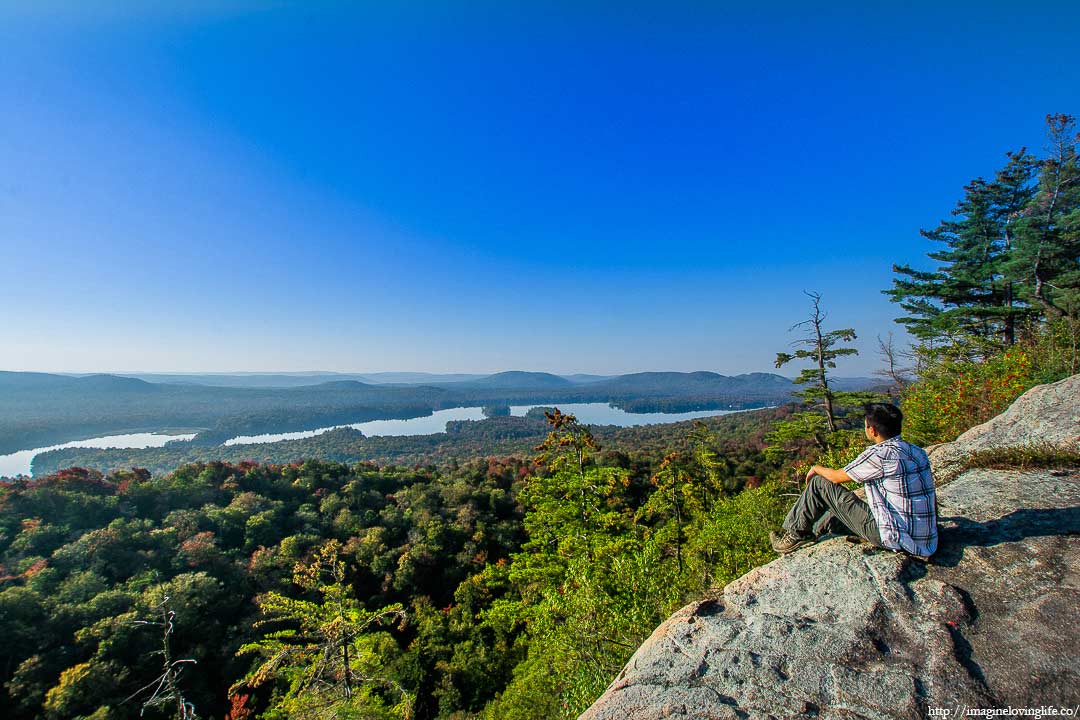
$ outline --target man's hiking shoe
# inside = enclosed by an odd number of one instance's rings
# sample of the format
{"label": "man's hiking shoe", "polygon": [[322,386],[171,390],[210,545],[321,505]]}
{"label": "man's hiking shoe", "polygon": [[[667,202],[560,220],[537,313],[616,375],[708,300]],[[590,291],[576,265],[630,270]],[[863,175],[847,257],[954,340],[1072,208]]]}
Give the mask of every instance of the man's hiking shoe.
{"label": "man's hiking shoe", "polygon": [[800,536],[786,531],[782,534],[774,531],[770,533],[770,540],[773,550],[779,554],[786,554],[791,552],[804,545],[813,543],[815,538],[808,536]]}

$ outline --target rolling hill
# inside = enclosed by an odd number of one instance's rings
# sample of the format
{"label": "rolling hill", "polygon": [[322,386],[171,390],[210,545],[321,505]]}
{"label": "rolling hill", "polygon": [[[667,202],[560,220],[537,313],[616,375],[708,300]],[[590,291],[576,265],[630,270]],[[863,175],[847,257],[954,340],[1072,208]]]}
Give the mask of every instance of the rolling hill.
{"label": "rolling hill", "polygon": [[[321,382],[290,387],[203,385],[189,381],[182,383],[160,383],[132,377],[103,374],[78,376],[38,373],[0,372],[0,454],[107,434],[181,428],[201,433],[195,443],[215,444],[236,435],[294,431],[380,419],[418,417],[446,408],[491,405],[607,402],[630,412],[669,412],[717,409],[743,409],[785,403],[795,387],[789,379],[769,372],[727,376],[712,372],[641,372],[583,382],[544,372],[509,371],[463,381],[422,384],[377,384],[361,381],[362,376],[323,374],[299,375],[297,380]],[[275,382],[289,374],[256,375],[257,382]],[[866,387],[874,381],[855,377],[844,385]],[[224,376],[214,376],[216,382],[225,382]]]}

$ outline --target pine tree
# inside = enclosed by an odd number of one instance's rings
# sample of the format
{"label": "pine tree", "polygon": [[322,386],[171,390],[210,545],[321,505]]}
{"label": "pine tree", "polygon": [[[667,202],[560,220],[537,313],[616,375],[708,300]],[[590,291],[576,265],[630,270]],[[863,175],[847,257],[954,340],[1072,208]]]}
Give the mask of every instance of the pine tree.
{"label": "pine tree", "polygon": [[669,544],[674,547],[677,569],[680,576],[684,573],[683,547],[685,543],[685,527],[690,515],[690,507],[699,495],[697,478],[690,473],[688,459],[675,451],[665,456],[657,470],[650,480],[655,490],[637,512],[637,518],[655,521],[660,518],[660,522],[653,532],[664,545]]}
{"label": "pine tree", "polygon": [[658,543],[644,543],[623,498],[630,474],[622,468],[597,466],[591,457],[599,448],[590,431],[573,417],[557,410],[545,413],[552,431],[538,448],[537,464],[545,469],[529,477],[519,497],[526,511],[524,525],[528,538],[505,572],[513,592],[495,602],[484,618],[499,633],[524,632],[520,647],[527,643],[527,657],[514,669],[514,678],[500,697],[490,704],[482,717],[506,719],[577,717],[599,694],[656,623],[674,591],[674,570],[661,563]]}
{"label": "pine tree", "polygon": [[821,310],[821,295],[815,292],[807,292],[812,302],[812,309],[809,319],[796,324],[790,329],[803,328],[807,329],[807,337],[794,342],[795,345],[802,345],[809,349],[798,349],[793,354],[778,352],[774,366],[779,369],[793,360],[810,359],[814,366],[810,368],[804,368],[794,382],[808,388],[795,394],[807,403],[821,402],[824,408],[826,425],[829,432],[837,432],[835,407],[838,395],[829,385],[827,370],[836,368],[836,359],[843,356],[858,355],[856,348],[835,347],[838,343],[856,340],[856,332],[851,328],[829,331],[823,330],[827,314]]}
{"label": "pine tree", "polygon": [[592,462],[592,455],[601,448],[587,427],[579,423],[573,415],[565,414],[554,408],[553,412],[545,412],[551,430],[543,443],[535,448],[538,453],[534,461],[550,472],[531,475],[520,499],[527,509],[525,523],[530,539],[526,547],[537,545],[557,546],[563,558],[579,556],[591,561],[597,535],[618,525],[620,514],[616,497],[629,482],[626,473],[616,468],[596,467]]}
{"label": "pine tree", "polygon": [[811,360],[812,366],[802,370],[794,382],[807,388],[795,394],[806,405],[820,408],[793,413],[790,419],[777,423],[767,437],[766,456],[775,459],[783,457],[791,448],[809,440],[822,452],[828,452],[841,434],[842,409],[880,398],[877,394],[866,392],[843,392],[834,390],[830,384],[829,371],[836,368],[836,360],[841,357],[857,355],[858,349],[836,345],[854,341],[857,335],[852,327],[829,331],[824,328],[827,315],[821,308],[821,295],[815,292],[807,292],[812,302],[810,318],[795,325],[790,330],[805,329],[806,336],[792,344],[802,346],[793,353],[778,352],[775,365],[779,368],[794,360]]}
{"label": "pine tree", "polygon": [[[698,503],[701,508],[708,508],[714,500],[724,492],[731,492],[736,489],[729,461],[721,457],[715,448],[716,438],[704,422],[697,420],[687,436],[687,441],[692,453],[693,459],[702,476],[702,481],[698,483],[699,493]],[[721,472],[725,472],[729,482],[723,480]]]}
{"label": "pine tree", "polygon": [[[893,265],[897,275],[891,289],[883,291],[907,313],[896,320],[922,343],[916,350],[919,358],[932,363],[944,348],[954,357],[971,360],[990,358],[1015,343],[1020,329],[1071,343],[1071,359],[1064,367],[1075,373],[1080,335],[1080,157],[1075,117],[1059,114],[1047,116],[1048,156],[1041,160],[1024,150],[1007,154],[1008,162],[989,182],[980,177],[967,185],[951,219],[921,234],[945,246],[928,256],[939,263],[935,270],[917,270],[908,265]],[[1044,318],[1050,326],[1039,326]]]}
{"label": "pine tree", "polygon": [[267,718],[409,718],[412,698],[406,690],[382,672],[385,665],[381,652],[395,644],[383,634],[376,633],[374,628],[404,621],[404,612],[399,604],[375,611],[367,610],[356,598],[345,579],[345,564],[340,558],[340,542],[330,541],[317,551],[311,562],[297,564],[292,582],[318,599],[297,599],[271,591],[256,600],[264,617],[256,627],[277,626],[256,642],[243,645],[237,654],[255,654],[263,658],[243,680],[231,689],[234,693],[242,686],[256,688],[270,681],[284,681],[287,691],[276,696]]}
{"label": "pine tree", "polygon": [[898,276],[892,289],[884,291],[909,314],[896,320],[923,342],[973,340],[982,346],[1007,347],[1014,343],[1017,320],[1030,313],[1017,299],[1013,279],[1007,271],[1012,261],[1020,221],[1033,196],[1032,180],[1037,163],[1033,156],[1022,150],[1007,155],[1009,161],[991,183],[979,177],[964,187],[965,195],[952,213],[954,219],[942,221],[936,229],[920,231],[923,236],[946,246],[927,255],[941,264],[934,271],[915,270],[908,265],[893,265]]}
{"label": "pine tree", "polygon": [[1076,131],[1076,120],[1071,115],[1047,115],[1048,157],[1039,164],[1038,185],[1019,228],[1016,253],[1010,264],[1011,274],[1018,284],[1023,298],[1038,308],[1050,319],[1066,318],[1075,323],[1080,314],[1080,158],[1077,153],[1080,136]]}

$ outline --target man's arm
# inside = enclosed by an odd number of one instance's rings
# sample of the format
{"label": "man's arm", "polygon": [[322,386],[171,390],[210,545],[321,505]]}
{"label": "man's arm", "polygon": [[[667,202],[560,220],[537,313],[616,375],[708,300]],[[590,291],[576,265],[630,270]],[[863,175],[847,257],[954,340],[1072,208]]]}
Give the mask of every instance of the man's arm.
{"label": "man's arm", "polygon": [[806,475],[806,482],[815,474],[820,476],[833,483],[838,484],[849,482],[853,480],[845,470],[829,468],[817,465],[813,465]]}

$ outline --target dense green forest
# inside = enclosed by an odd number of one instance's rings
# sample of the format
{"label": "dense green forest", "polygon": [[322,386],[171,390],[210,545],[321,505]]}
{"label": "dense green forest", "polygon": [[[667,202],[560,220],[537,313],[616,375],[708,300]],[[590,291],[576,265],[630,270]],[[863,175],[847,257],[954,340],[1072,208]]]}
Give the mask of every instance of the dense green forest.
{"label": "dense green forest", "polygon": [[[782,504],[775,488],[760,481],[777,468],[762,455],[764,433],[775,413],[748,413],[716,419],[722,438],[703,423],[681,427],[682,437],[658,426],[636,428],[636,441],[609,450],[572,418],[554,413],[536,461],[510,457],[414,468],[314,461],[288,465],[193,463],[156,478],[145,471],[66,470],[45,478],[16,481],[0,489],[0,627],[9,639],[0,658],[0,677],[10,718],[137,717],[147,702],[149,716],[175,717],[179,694],[203,717],[327,717],[324,701],[342,717],[570,717],[601,690],[629,653],[673,607],[733,578],[768,557],[763,531],[776,520]],[[161,663],[163,629],[154,619],[170,611],[169,657],[185,661],[174,678]],[[165,705],[151,691],[162,676],[169,680]],[[326,649],[351,649],[351,659],[325,660]],[[340,686],[351,673],[353,693]]]}
{"label": "dense green forest", "polygon": [[[497,417],[462,426],[440,439],[385,439],[386,462],[193,463],[155,474],[137,468],[101,472],[76,468],[0,486],[0,703],[11,718],[450,718],[574,718],[596,698],[655,625],[687,599],[701,599],[772,556],[765,535],[778,524],[808,463],[838,466],[862,448],[860,403],[871,395],[835,382],[833,372],[855,349],[856,329],[828,325],[825,296],[809,292],[808,314],[796,327],[795,346],[777,354],[776,366],[799,365],[799,406],[727,416],[702,423],[595,431],[554,410],[532,419]],[[905,437],[921,443],[946,441],[1004,408],[1028,387],[1077,373],[1080,347],[1080,162],[1074,118],[1048,117],[1049,149],[1041,158],[1019,149],[993,179],[970,182],[952,217],[924,234],[941,245],[924,269],[899,264],[891,295],[917,342],[909,349],[881,336],[882,381],[905,412]],[[289,451],[377,453],[376,439],[328,433]],[[467,459],[449,446],[471,436],[472,451],[511,444],[510,456]]]}

